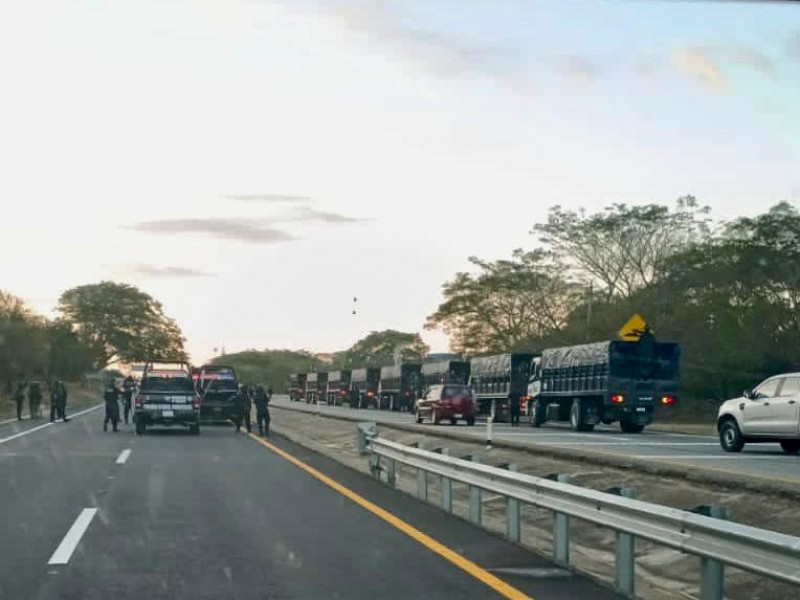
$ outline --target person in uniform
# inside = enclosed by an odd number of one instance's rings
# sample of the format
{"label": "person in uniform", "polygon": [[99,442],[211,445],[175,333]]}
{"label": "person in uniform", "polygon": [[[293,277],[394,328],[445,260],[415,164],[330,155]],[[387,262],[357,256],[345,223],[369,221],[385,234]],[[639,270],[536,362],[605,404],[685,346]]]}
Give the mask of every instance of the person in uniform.
{"label": "person in uniform", "polygon": [[520,401],[520,397],[517,395],[512,395],[510,398],[509,404],[511,427],[518,427],[520,422],[520,414],[521,410]]}
{"label": "person in uniform", "polygon": [[28,393],[29,408],[31,419],[40,417],[42,395],[42,391],[39,382],[33,382],[29,384]]}
{"label": "person in uniform", "polygon": [[107,431],[108,423],[111,421],[114,433],[118,431],[119,413],[119,401],[120,393],[112,381],[110,382],[107,387],[104,394],[105,408],[105,416],[103,424],[103,430]]}
{"label": "person in uniform", "polygon": [[68,422],[69,420],[66,415],[66,406],[67,402],[68,394],[67,388],[64,382],[60,380],[56,382],[58,386],[57,403],[57,411],[58,417],[65,422]]}
{"label": "person in uniform", "polygon": [[270,417],[268,405],[270,400],[270,397],[263,384],[259,384],[256,389],[254,400],[257,413],[257,422],[260,436],[264,436],[269,434]]}
{"label": "person in uniform", "polygon": [[130,375],[124,380],[123,387],[123,415],[125,424],[128,424],[129,418],[131,412],[132,400],[135,389],[135,382],[132,376]]}
{"label": "person in uniform", "polygon": [[14,399],[16,404],[17,420],[20,421],[22,420],[22,411],[24,403],[25,397],[25,392],[26,384],[23,382],[18,382],[14,391]]}
{"label": "person in uniform", "polygon": [[52,380],[48,385],[48,389],[50,401],[50,422],[55,422],[56,416],[58,412],[59,385],[57,380]]}
{"label": "person in uniform", "polygon": [[251,400],[249,390],[247,384],[240,384],[238,393],[236,397],[236,410],[237,414],[236,427],[236,432],[239,432],[242,424],[244,423],[248,432],[251,432],[251,422],[250,418],[251,404]]}

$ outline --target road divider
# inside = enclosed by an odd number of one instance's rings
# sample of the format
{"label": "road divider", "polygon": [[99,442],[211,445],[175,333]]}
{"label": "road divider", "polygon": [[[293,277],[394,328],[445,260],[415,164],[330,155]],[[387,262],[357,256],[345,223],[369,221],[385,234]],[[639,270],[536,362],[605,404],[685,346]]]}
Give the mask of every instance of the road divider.
{"label": "road divider", "polygon": [[49,565],[62,565],[68,563],[73,553],[96,514],[97,514],[98,508],[84,508],[66,534],[48,562]]}
{"label": "road divider", "polygon": [[532,598],[486,570],[406,522],[314,468],[271,443],[251,433],[246,433],[249,437],[279,456],[286,460],[402,532],[468,574],[477,579],[505,598],[516,600],[533,600]]}

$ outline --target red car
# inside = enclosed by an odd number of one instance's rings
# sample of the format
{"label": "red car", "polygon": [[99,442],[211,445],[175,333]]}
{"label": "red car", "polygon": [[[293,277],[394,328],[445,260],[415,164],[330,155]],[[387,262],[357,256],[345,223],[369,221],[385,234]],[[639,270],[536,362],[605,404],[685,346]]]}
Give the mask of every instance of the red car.
{"label": "red car", "polygon": [[459,419],[463,419],[469,427],[474,425],[477,411],[477,407],[473,392],[469,386],[461,384],[446,384],[430,386],[421,398],[416,401],[416,422],[421,424],[426,417],[436,425],[443,420],[449,420],[451,424],[455,424]]}

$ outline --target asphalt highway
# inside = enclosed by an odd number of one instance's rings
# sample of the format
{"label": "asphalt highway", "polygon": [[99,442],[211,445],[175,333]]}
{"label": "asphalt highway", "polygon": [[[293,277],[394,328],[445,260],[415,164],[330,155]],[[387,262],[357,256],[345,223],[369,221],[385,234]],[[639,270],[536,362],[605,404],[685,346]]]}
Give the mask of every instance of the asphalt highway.
{"label": "asphalt highway", "polygon": [[[600,425],[591,433],[572,432],[566,423],[549,423],[535,430],[523,418],[519,427],[513,429],[508,423],[493,423],[492,440],[514,440],[532,447],[543,446],[574,449],[590,453],[594,452],[617,458],[621,464],[633,458],[650,460],[680,467],[687,466],[718,472],[725,472],[800,486],[800,456],[785,454],[778,444],[749,444],[738,454],[725,453],[721,448],[717,437],[652,431],[646,430],[639,434],[623,434],[616,425],[606,426]],[[347,415],[381,423],[415,423],[413,414],[370,409],[351,409],[345,406],[312,405],[301,402],[290,402],[287,396],[276,396],[273,400],[274,405],[317,413]],[[479,419],[475,426],[469,427],[462,422],[452,426],[448,423],[436,425],[425,424],[433,430],[453,428],[483,441],[487,435],[485,419]]]}
{"label": "asphalt highway", "polygon": [[69,424],[29,421],[0,424],[0,476],[5,484],[0,499],[0,598],[46,600],[56,599],[383,598],[565,598],[601,600],[617,596],[600,585],[562,569],[521,548],[280,437],[265,440],[233,430],[232,426],[204,426],[199,437],[179,429],[153,430],[136,437],[130,424],[117,433],[103,432],[101,407],[74,414]]}

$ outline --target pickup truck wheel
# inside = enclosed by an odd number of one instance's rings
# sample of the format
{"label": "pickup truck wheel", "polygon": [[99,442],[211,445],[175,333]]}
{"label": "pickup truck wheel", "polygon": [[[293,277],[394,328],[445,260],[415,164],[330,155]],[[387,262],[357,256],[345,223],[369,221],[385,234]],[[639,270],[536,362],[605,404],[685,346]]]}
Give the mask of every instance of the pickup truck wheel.
{"label": "pickup truck wheel", "polygon": [[798,454],[800,451],[800,440],[786,440],[780,442],[781,447],[784,452],[788,454]]}
{"label": "pickup truck wheel", "polygon": [[730,418],[722,423],[719,430],[720,444],[723,450],[727,452],[737,452],[741,451],[745,444],[744,439],[735,421]]}
{"label": "pickup truck wheel", "polygon": [[620,420],[620,428],[622,432],[627,433],[632,433],[636,434],[641,433],[644,429],[644,425],[640,425],[626,420]]}

